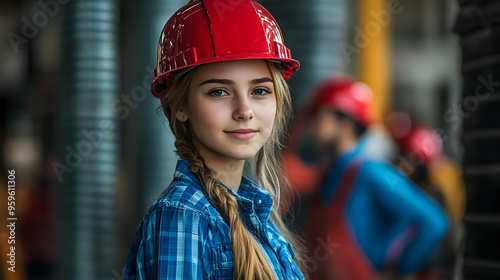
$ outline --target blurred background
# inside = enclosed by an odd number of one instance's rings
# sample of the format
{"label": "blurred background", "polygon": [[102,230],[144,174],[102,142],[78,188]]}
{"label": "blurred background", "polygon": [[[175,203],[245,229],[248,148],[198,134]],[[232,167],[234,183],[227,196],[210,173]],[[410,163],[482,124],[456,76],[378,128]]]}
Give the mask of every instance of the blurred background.
{"label": "blurred background", "polygon": [[[127,252],[141,218],[149,206],[170,183],[177,158],[173,151],[173,139],[164,116],[158,111],[159,101],[150,94],[152,71],[156,63],[156,48],[161,29],[170,16],[188,1],[172,0],[1,0],[0,5],[0,107],[1,171],[0,214],[7,225],[8,171],[15,170],[15,215],[17,219],[15,231],[15,273],[8,271],[10,249],[8,228],[0,225],[0,279],[121,279]],[[297,109],[315,85],[325,77],[334,73],[346,73],[367,83],[374,90],[376,126],[369,131],[377,148],[372,151],[382,158],[393,160],[396,148],[386,127],[391,112],[406,112],[414,122],[430,125],[443,140],[444,158],[434,170],[436,181],[449,186],[452,206],[447,207],[454,224],[455,279],[500,279],[500,144],[500,1],[446,0],[300,0],[259,0],[275,16],[284,34],[286,44],[301,63],[301,70],[289,80]]]}

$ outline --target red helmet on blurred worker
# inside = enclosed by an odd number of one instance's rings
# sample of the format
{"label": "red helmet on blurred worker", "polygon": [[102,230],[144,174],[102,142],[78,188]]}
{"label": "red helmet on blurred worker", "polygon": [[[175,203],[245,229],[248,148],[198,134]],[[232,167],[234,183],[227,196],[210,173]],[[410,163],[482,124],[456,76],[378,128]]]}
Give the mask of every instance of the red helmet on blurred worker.
{"label": "red helmet on blurred worker", "polygon": [[357,81],[347,76],[332,76],[323,82],[316,91],[316,97],[313,103],[313,108],[324,107],[329,107],[345,114],[351,117],[365,127],[369,126],[373,122],[371,109],[371,105],[373,98],[373,94],[370,88],[365,84],[359,81]]}
{"label": "red helmet on blurred worker", "polygon": [[442,143],[441,139],[433,129],[429,127],[425,126],[418,126],[413,128],[409,134],[405,137],[400,139],[396,139],[397,143],[403,151],[413,156],[414,159],[427,166],[432,163],[441,157],[442,153]]}
{"label": "red helmet on blurred worker", "polygon": [[192,0],[176,12],[168,21],[164,27],[159,41],[157,65],[153,73],[152,92],[157,98],[160,90],[170,86],[173,79],[173,73],[179,70],[208,63],[231,60],[252,59],[265,59],[278,62],[283,69],[283,75],[286,81],[299,67],[299,62],[291,58],[290,50],[284,45],[281,30],[272,15],[259,4],[249,0],[219,0],[215,1],[203,0]]}

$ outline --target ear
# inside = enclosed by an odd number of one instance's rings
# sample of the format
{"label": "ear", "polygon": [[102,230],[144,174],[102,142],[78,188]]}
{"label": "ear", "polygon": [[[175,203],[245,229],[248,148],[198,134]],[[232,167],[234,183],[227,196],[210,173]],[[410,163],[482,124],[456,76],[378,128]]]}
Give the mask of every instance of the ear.
{"label": "ear", "polygon": [[179,109],[176,113],[176,119],[181,122],[186,122],[188,119],[189,118],[187,113],[185,109]]}

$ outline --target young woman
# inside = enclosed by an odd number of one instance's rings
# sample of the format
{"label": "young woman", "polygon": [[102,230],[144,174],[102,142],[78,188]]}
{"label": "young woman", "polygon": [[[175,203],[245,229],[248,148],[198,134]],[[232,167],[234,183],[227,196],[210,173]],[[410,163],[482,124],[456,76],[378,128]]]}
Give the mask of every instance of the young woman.
{"label": "young woman", "polygon": [[[162,107],[176,140],[176,152],[180,158],[172,182],[143,218],[129,252],[124,279],[304,279],[299,267],[300,257],[294,251],[297,247],[292,236],[278,214],[280,198],[280,169],[276,158],[290,105],[290,95],[285,80],[299,68],[299,62],[291,58],[290,51],[284,46],[281,31],[272,16],[260,4],[247,0],[209,0],[197,1],[193,0],[174,14],[164,27],[158,47],[158,63],[152,85],[153,94],[160,98]],[[242,175],[244,163],[251,158],[257,184]]]}

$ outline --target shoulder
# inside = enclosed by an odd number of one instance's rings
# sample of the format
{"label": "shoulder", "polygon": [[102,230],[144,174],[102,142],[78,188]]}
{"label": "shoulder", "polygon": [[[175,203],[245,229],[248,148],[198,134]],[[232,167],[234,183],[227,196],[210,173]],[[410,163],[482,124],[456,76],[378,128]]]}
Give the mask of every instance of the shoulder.
{"label": "shoulder", "polygon": [[181,180],[174,180],[162,196],[159,197],[153,205],[152,208],[173,208],[191,210],[195,212],[198,212],[202,215],[209,215],[216,214],[212,211],[216,209],[212,204],[210,199],[206,193],[201,188],[201,186],[195,186],[192,182]]}
{"label": "shoulder", "polygon": [[368,160],[364,160],[359,163],[359,171],[360,175],[364,175],[365,177],[372,178],[383,178],[386,176],[404,176],[401,171],[399,171],[396,167],[391,164],[387,162],[381,161]]}
{"label": "shoulder", "polygon": [[[194,234],[198,233],[200,234],[207,233],[212,226],[217,223],[223,222],[223,218],[217,210],[211,203],[205,192],[195,186],[191,183],[179,180],[174,180],[164,193],[155,201],[144,216],[140,226],[139,227],[143,237],[162,231],[178,231],[188,231]],[[183,229],[178,227],[182,225]]]}
{"label": "shoulder", "polygon": [[160,196],[153,204],[143,218],[137,231],[127,259],[127,275],[148,275],[147,279],[159,279],[156,275],[167,275],[174,278],[172,271],[177,271],[178,267],[185,267],[184,273],[198,273],[198,275],[212,275],[213,263],[218,263],[221,249],[219,245],[225,241],[230,244],[229,238],[222,227],[223,221],[222,217],[210,203],[204,192],[190,182],[179,180],[174,180],[165,193]]}
{"label": "shoulder", "polygon": [[406,175],[396,167],[389,163],[388,162],[368,160],[362,162],[359,167],[358,178],[360,184],[371,189],[388,189],[392,192],[397,191],[413,190],[417,188],[412,181],[408,179]]}

